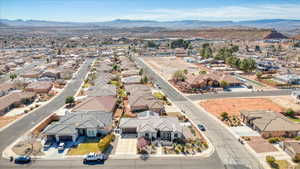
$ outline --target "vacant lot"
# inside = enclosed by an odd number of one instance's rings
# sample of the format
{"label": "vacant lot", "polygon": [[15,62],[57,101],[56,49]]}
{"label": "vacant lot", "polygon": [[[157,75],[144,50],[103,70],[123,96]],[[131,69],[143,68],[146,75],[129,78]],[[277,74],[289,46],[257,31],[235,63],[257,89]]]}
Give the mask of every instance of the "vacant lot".
{"label": "vacant lot", "polygon": [[146,62],[153,68],[161,75],[166,79],[169,80],[172,78],[173,73],[179,70],[183,70],[185,69],[189,71],[187,72],[199,72],[199,68],[194,64],[186,62],[181,58],[171,57],[156,57],[154,58],[144,58],[145,62]]}
{"label": "vacant lot", "polygon": [[274,97],[270,97],[271,100],[275,103],[286,109],[291,108],[296,111],[300,111],[300,104],[296,104],[296,100],[290,96],[278,96]]}
{"label": "vacant lot", "polygon": [[1,116],[0,119],[0,129],[6,126],[7,125],[20,117],[21,117],[21,115],[17,115],[15,116]]}
{"label": "vacant lot", "polygon": [[214,99],[202,101],[199,103],[203,108],[209,112],[215,114],[213,115],[219,116],[222,112],[226,112],[230,115],[239,115],[240,110],[272,110],[277,112],[281,112],[285,110],[280,106],[274,103],[269,99],[265,98],[227,98],[225,99]]}

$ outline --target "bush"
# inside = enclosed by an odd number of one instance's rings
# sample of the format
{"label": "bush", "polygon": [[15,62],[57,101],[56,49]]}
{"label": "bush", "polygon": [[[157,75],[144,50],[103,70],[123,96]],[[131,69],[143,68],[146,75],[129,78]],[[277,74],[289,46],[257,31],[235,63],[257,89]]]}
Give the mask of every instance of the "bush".
{"label": "bush", "polygon": [[100,151],[103,152],[107,149],[111,142],[112,141],[113,141],[115,136],[112,134],[110,134],[108,135],[103,138],[98,142],[98,146]]}
{"label": "bush", "polygon": [[292,158],[293,162],[298,163],[300,162],[300,158],[296,156],[295,158],[294,156],[293,160]]}
{"label": "bush", "polygon": [[268,142],[269,140],[269,143],[273,144],[277,143],[281,141],[281,138],[277,137],[271,137],[273,138],[269,138]]}
{"label": "bush", "polygon": [[275,157],[271,156],[266,156],[266,161],[269,165],[273,165],[271,164],[275,163],[276,160]]}
{"label": "bush", "polygon": [[300,140],[300,136],[297,136],[293,139],[297,140]]}

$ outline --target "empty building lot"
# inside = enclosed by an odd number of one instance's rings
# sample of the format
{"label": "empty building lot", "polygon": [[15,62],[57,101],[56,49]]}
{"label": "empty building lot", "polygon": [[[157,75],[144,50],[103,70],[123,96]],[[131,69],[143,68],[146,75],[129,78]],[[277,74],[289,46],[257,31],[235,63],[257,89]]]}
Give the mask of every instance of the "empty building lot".
{"label": "empty building lot", "polygon": [[216,116],[220,116],[221,113],[226,112],[230,115],[239,115],[241,110],[271,110],[276,112],[280,112],[284,111],[284,108],[276,104],[269,99],[265,98],[228,98],[224,99],[218,99],[204,100],[199,102],[200,106],[201,106],[206,110]]}

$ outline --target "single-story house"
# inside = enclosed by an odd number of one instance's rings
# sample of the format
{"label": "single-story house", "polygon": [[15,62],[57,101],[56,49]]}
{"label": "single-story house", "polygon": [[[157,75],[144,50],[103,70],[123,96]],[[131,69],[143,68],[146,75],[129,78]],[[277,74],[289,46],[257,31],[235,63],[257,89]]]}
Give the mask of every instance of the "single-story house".
{"label": "single-story house", "polygon": [[117,96],[117,89],[115,85],[105,84],[104,85],[94,86],[90,87],[87,91],[87,95],[90,97],[99,96]]}
{"label": "single-story house", "polygon": [[25,72],[19,76],[22,76],[20,77],[27,78],[36,78],[40,77],[41,74],[40,71],[33,71],[35,70],[31,71]]}
{"label": "single-story house", "polygon": [[6,95],[11,91],[16,89],[16,85],[12,83],[4,83],[0,84],[0,97]]}
{"label": "single-story house", "polygon": [[39,93],[47,93],[52,89],[53,85],[53,83],[48,81],[35,81],[37,82],[33,82],[27,85],[25,89],[27,91],[29,91]]}
{"label": "single-story house", "polygon": [[114,112],[115,109],[117,104],[117,98],[114,96],[96,96],[94,97],[89,97],[85,99],[80,103],[74,107],[72,111],[97,111],[110,112]]}
{"label": "single-story house", "polygon": [[280,113],[275,112],[271,111],[262,110],[258,110],[256,111],[241,111],[240,113],[242,121],[248,126],[257,131],[265,138],[274,137],[294,137],[298,135],[300,130],[300,125],[296,123],[293,122],[286,117]]}
{"label": "single-story house", "polygon": [[276,79],[285,83],[292,84],[300,84],[300,76],[295,74],[284,74],[286,75],[281,75],[275,76]]}
{"label": "single-story house", "polygon": [[281,144],[282,149],[286,152],[287,152],[288,155],[292,157],[290,158],[296,159],[300,159],[300,142],[298,141],[283,141]]}
{"label": "single-story house", "polygon": [[60,118],[59,122],[53,122],[45,128],[42,132],[47,138],[45,139],[59,142],[64,141],[71,141],[75,142],[79,136],[95,137],[99,135],[105,135],[109,133],[112,129],[112,112],[90,111],[83,111],[77,112],[69,113]]}
{"label": "single-story house", "polygon": [[119,125],[121,135],[126,137],[129,136],[144,137],[149,139],[152,140],[160,139],[161,140],[173,141],[175,139],[182,138],[183,134],[182,133],[182,127],[179,122],[179,120],[175,117],[166,117],[160,116],[155,112],[149,111],[145,111],[138,114],[137,118],[122,118]]}
{"label": "single-story house", "polygon": [[120,80],[125,84],[140,84],[141,82],[142,77],[138,75],[136,75],[134,76],[124,77]]}
{"label": "single-story house", "polygon": [[22,104],[29,104],[33,102],[36,96],[37,95],[33,92],[14,92],[7,95],[0,97],[0,115],[3,115],[9,111],[13,108],[18,106]]}
{"label": "single-story house", "polygon": [[40,77],[46,77],[54,79],[60,79],[61,78],[60,73],[60,71],[53,69],[49,69],[51,70],[47,70],[42,73]]}
{"label": "single-story house", "polygon": [[147,110],[150,110],[156,112],[160,114],[164,112],[164,105],[163,101],[157,99],[150,93],[135,93],[128,96],[128,103],[131,111],[134,112],[139,112]]}
{"label": "single-story house", "polygon": [[127,77],[132,76],[139,75],[139,73],[140,71],[136,69],[134,69],[130,70],[122,71],[121,75],[122,73],[122,77]]}

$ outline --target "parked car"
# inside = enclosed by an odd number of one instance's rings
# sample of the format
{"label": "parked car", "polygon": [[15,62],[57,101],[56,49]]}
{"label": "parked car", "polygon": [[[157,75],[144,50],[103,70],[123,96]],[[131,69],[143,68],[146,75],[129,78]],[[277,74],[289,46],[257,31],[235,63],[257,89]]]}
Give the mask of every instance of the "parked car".
{"label": "parked car", "polygon": [[21,164],[28,163],[31,161],[31,157],[29,156],[20,156],[16,157],[14,162],[17,164],[23,163]]}
{"label": "parked car", "polygon": [[103,154],[104,153],[100,154],[94,153],[90,152],[92,153],[87,154],[84,159],[84,162],[88,162],[99,161],[103,161],[107,159],[107,155]]}
{"label": "parked car", "polygon": [[58,151],[63,151],[65,147],[65,143],[61,142],[62,143],[59,143],[58,147]]}
{"label": "parked car", "polygon": [[204,125],[200,124],[198,124],[197,127],[202,131],[206,131],[206,129]]}

